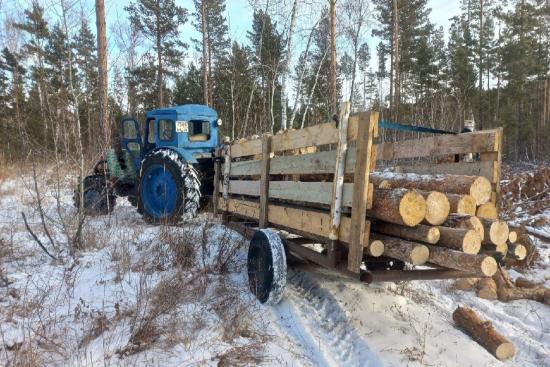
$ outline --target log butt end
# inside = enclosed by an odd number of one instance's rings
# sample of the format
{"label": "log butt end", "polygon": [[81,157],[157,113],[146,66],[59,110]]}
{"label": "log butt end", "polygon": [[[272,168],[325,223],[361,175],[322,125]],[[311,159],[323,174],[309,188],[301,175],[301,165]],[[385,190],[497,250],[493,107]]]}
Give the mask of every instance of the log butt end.
{"label": "log butt end", "polygon": [[498,213],[496,208],[494,204],[489,202],[490,203],[485,203],[481,205],[477,208],[477,216],[483,218],[497,220],[498,218]]}
{"label": "log butt end", "polygon": [[515,231],[509,231],[509,235],[508,239],[510,243],[515,243],[517,241],[518,237],[517,232]]}
{"label": "log butt end", "polygon": [[425,264],[428,260],[429,256],[429,250],[427,246],[423,245],[418,245],[420,246],[417,246],[411,251],[410,256],[411,263],[414,265],[421,265]]}
{"label": "log butt end", "polygon": [[489,202],[491,199],[492,190],[491,183],[487,178],[480,176],[474,181],[470,187],[470,194],[476,201],[476,205],[481,205]]}
{"label": "log butt end", "polygon": [[500,361],[505,360],[514,356],[516,351],[514,346],[511,342],[507,342],[500,345],[496,348],[495,355]]}
{"label": "log butt end", "polygon": [[468,230],[465,236],[464,236],[462,249],[464,253],[471,254],[478,254],[481,248],[481,239],[477,232],[474,230]]}
{"label": "log butt end", "polygon": [[448,217],[450,210],[450,204],[445,194],[436,191],[432,191],[427,195],[426,200],[426,214],[425,218],[427,222],[433,225],[439,225],[443,223]]}
{"label": "log butt end", "polygon": [[368,251],[371,256],[375,257],[379,257],[384,253],[384,249],[385,247],[382,241],[378,240],[373,240],[370,244],[368,248]]}
{"label": "log butt end", "polygon": [[431,244],[437,244],[440,238],[440,232],[438,228],[436,227],[431,227],[428,231],[426,237],[426,241]]}
{"label": "log butt end", "polygon": [[494,275],[497,271],[498,270],[498,266],[496,261],[493,257],[487,256],[481,263],[481,271],[485,276],[490,277]]}
{"label": "log butt end", "polygon": [[509,228],[506,222],[501,220],[496,220],[491,224],[489,232],[489,237],[492,243],[496,245],[499,245],[507,242],[509,235]]}
{"label": "log butt end", "polygon": [[476,200],[470,195],[463,195],[459,200],[457,204],[456,213],[475,216],[476,212],[477,206]]}
{"label": "log butt end", "polygon": [[399,212],[404,224],[413,227],[421,223],[424,219],[426,215],[426,210],[427,208],[426,201],[423,196],[419,193],[415,191],[409,191],[405,193],[400,201]]}

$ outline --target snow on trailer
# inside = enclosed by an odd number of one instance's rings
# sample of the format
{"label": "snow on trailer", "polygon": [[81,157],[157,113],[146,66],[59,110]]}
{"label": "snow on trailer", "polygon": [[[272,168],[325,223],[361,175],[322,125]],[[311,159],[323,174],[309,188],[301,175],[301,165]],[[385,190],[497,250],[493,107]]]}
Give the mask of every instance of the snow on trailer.
{"label": "snow on trailer", "polygon": [[[379,113],[365,112],[350,116],[350,107],[347,103],[342,106],[338,124],[331,122],[230,144],[218,149],[215,169],[214,214],[222,214],[227,224],[252,237],[251,247],[258,248],[264,246],[260,257],[257,251],[249,262],[250,288],[262,300],[267,299],[264,292],[278,292],[284,281],[274,282],[281,270],[274,266],[274,261],[282,258],[282,248],[269,239],[276,233],[281,237],[285,252],[293,256],[340,272],[364,282],[477,277],[492,277],[497,270],[497,262],[508,254],[507,244],[498,242],[510,236],[508,226],[495,215],[498,205],[501,157],[502,128],[455,135],[439,135],[394,142],[379,142]],[[422,269],[404,270],[404,264],[423,265]],[[318,252],[313,243],[323,243],[323,250]],[[385,166],[384,172],[375,172],[377,164]],[[474,161],[463,160],[463,156],[475,156]],[[264,235],[254,234],[262,228]]]}

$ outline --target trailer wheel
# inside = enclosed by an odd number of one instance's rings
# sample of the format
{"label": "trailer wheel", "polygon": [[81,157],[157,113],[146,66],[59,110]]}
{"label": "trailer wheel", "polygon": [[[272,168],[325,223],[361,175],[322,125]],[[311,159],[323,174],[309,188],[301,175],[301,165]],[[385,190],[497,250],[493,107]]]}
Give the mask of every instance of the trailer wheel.
{"label": "trailer wheel", "polygon": [[286,282],[287,265],[284,247],[280,238],[276,233],[268,229],[261,229],[254,234],[249,247],[247,264],[248,270],[249,286],[251,291],[261,303],[276,304],[281,300]]}

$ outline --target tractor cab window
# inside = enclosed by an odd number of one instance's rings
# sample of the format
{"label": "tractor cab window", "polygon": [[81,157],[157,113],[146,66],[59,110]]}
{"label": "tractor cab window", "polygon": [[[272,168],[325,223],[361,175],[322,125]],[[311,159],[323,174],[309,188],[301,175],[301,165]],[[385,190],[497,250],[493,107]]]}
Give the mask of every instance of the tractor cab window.
{"label": "tractor cab window", "polygon": [[171,120],[160,120],[159,123],[159,136],[161,141],[172,141],[174,138],[174,122]]}
{"label": "tractor cab window", "polygon": [[133,139],[137,139],[138,135],[138,134],[134,120],[125,120],[123,123],[123,135],[124,139],[130,140]]}
{"label": "tractor cab window", "polygon": [[155,121],[154,119],[150,119],[148,122],[148,133],[147,142],[150,144],[155,144],[156,142],[156,136]]}
{"label": "tractor cab window", "polygon": [[189,131],[188,135],[189,137],[189,141],[208,141],[210,138],[210,121],[194,120],[190,120],[189,123]]}

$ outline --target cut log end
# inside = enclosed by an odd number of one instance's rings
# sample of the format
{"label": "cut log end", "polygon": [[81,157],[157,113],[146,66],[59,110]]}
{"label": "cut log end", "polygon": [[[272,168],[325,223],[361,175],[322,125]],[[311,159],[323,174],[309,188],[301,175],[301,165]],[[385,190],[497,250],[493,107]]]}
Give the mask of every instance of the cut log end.
{"label": "cut log end", "polygon": [[498,299],[497,292],[497,287],[495,281],[491,278],[482,278],[479,282],[477,286],[477,297],[490,300],[494,300]]}
{"label": "cut log end", "polygon": [[384,252],[384,243],[379,240],[375,240],[370,243],[370,244],[368,248],[368,251],[371,256],[376,257],[380,257]]}
{"label": "cut log end", "polygon": [[459,290],[465,291],[469,291],[476,287],[479,281],[479,278],[460,278],[462,279],[457,279],[454,284],[454,287]]}
{"label": "cut log end", "polygon": [[470,195],[448,194],[447,197],[450,203],[450,212],[455,214],[470,215],[475,216],[476,212],[477,206],[476,200]]}
{"label": "cut log end", "polygon": [[420,246],[417,246],[411,251],[410,256],[411,263],[414,265],[421,265],[426,263],[429,257],[429,248],[423,245],[418,245]]}
{"label": "cut log end", "polygon": [[463,241],[463,247],[462,249],[464,253],[473,254],[478,254],[481,248],[481,239],[478,234],[475,230],[468,230],[465,235]]}
{"label": "cut log end", "polygon": [[477,232],[481,239],[483,239],[485,235],[485,230],[483,224],[480,220],[480,219],[474,216],[473,216],[469,218],[469,222],[472,228],[473,229]]}
{"label": "cut log end", "polygon": [[527,254],[527,249],[524,245],[520,244],[511,244],[508,248],[508,253],[513,257],[518,260],[523,260],[526,258]]}
{"label": "cut log end", "polygon": [[516,231],[510,231],[509,234],[508,239],[510,243],[514,243],[516,242],[518,238],[517,233]]}
{"label": "cut log end", "polygon": [[427,222],[433,225],[439,225],[443,223],[447,218],[449,214],[450,210],[450,204],[445,194],[435,191],[431,191],[426,197],[426,213],[425,218]]}
{"label": "cut log end", "polygon": [[423,196],[419,193],[414,191],[409,191],[404,194],[400,202],[399,208],[399,212],[404,224],[413,227],[421,223],[424,219],[426,215],[426,201]]}
{"label": "cut log end", "polygon": [[503,255],[505,258],[508,253],[508,245],[507,243],[503,243],[495,246],[497,247],[495,248],[496,252],[497,252]]}
{"label": "cut log end", "polygon": [[490,277],[494,275],[497,271],[498,270],[498,266],[496,261],[493,257],[487,256],[481,263],[481,271],[485,276]]}
{"label": "cut log end", "polygon": [[436,227],[432,227],[427,231],[426,241],[431,244],[437,244],[440,238],[440,232],[438,228]]}
{"label": "cut log end", "polygon": [[491,198],[492,191],[491,182],[486,178],[480,176],[474,181],[470,187],[470,194],[476,201],[476,205],[481,205],[489,202]]}
{"label": "cut log end", "polygon": [[480,205],[477,210],[477,216],[482,218],[491,219],[495,220],[498,219],[498,213],[496,208],[494,204],[492,203],[485,203],[481,205]]}
{"label": "cut log end", "polygon": [[491,224],[489,232],[489,239],[493,244],[498,245],[505,243],[508,239],[509,235],[509,228],[506,222],[500,220],[496,220]]}
{"label": "cut log end", "polygon": [[497,359],[502,360],[504,360],[513,357],[515,354],[515,348],[513,344],[509,342],[506,342],[497,347],[497,348],[495,352]]}

